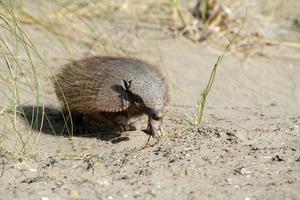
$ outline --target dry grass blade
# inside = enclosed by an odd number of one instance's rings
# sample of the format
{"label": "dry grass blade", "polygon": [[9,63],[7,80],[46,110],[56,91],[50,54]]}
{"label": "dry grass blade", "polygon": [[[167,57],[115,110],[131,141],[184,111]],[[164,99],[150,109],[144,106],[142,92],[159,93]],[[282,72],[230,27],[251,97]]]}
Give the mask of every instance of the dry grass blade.
{"label": "dry grass blade", "polygon": [[196,114],[193,119],[194,126],[198,126],[201,124],[204,113],[205,105],[207,98],[213,84],[217,70],[217,68],[222,61],[225,54],[229,49],[232,44],[239,35],[244,25],[246,19],[247,13],[247,9],[246,9],[244,18],[243,19],[242,24],[238,31],[230,41],[225,48],[221,56],[218,57],[217,61],[214,65],[212,70],[207,84],[205,88],[201,94],[201,96],[197,104],[197,109]]}
{"label": "dry grass blade", "polygon": [[[53,131],[52,135],[59,135],[67,133],[72,137],[73,135],[73,123],[68,105],[65,112],[60,109],[64,124],[62,130],[58,130],[56,126],[52,124],[53,120],[50,113],[45,112],[45,100],[50,98],[48,93],[44,94],[44,89],[48,90],[48,86],[53,84],[55,80],[52,66],[48,66],[47,58],[42,55],[43,50],[32,32],[28,31],[27,27],[34,26],[41,27],[43,31],[46,31],[55,41],[60,43],[67,54],[71,56],[70,47],[70,40],[75,40],[89,48],[100,48],[107,52],[108,41],[116,49],[120,49],[109,34],[104,38],[105,33],[109,33],[107,29],[101,26],[102,30],[98,31],[91,22],[93,19],[112,20],[113,16],[105,6],[110,6],[102,2],[92,0],[83,4],[78,2],[66,1],[68,2],[60,1],[33,3],[32,6],[40,6],[42,10],[36,10],[32,13],[32,7],[22,3],[9,0],[4,1],[0,1],[0,29],[4,34],[0,34],[0,50],[5,72],[0,74],[0,82],[4,84],[0,89],[0,94],[5,100],[5,105],[0,109],[1,115],[14,126],[4,125],[1,133],[1,137],[11,133],[18,134],[24,149],[28,141],[34,140],[35,146],[39,139],[40,134],[43,130],[45,123],[47,127]],[[24,139],[20,131],[20,123],[18,116],[24,117],[26,125],[29,127],[29,132]],[[26,103],[31,102],[31,109],[23,110],[24,102],[26,98]],[[61,108],[59,103],[55,101],[57,107]],[[31,114],[26,118],[26,112]],[[46,77],[46,80],[42,77]]]}

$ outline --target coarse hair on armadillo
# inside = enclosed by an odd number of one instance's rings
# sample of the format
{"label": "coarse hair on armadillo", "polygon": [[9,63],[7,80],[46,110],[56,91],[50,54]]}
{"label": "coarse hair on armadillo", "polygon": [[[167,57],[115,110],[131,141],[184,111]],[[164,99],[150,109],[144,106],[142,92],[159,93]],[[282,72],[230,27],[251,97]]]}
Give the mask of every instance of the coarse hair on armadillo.
{"label": "coarse hair on armadillo", "polygon": [[63,66],[59,73],[56,76],[54,80],[54,86],[58,99],[67,107],[72,111],[76,111],[86,113],[98,111],[103,112],[118,112],[126,110],[130,105],[129,93],[124,88],[124,83],[130,83],[130,91],[135,95],[139,96],[149,108],[154,109],[156,105],[161,104],[160,106],[164,106],[169,100],[169,87],[166,78],[160,68],[156,66],[135,58],[129,57],[98,56],[94,56],[71,62]]}

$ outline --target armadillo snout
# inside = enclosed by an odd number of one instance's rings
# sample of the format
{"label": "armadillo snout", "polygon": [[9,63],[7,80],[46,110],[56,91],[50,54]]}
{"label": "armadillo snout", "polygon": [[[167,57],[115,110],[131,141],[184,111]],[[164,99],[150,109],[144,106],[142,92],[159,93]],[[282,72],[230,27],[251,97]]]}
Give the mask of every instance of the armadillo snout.
{"label": "armadillo snout", "polygon": [[154,119],[155,118],[157,120],[161,119],[162,117],[163,119],[164,113],[162,112],[156,112],[155,115]]}
{"label": "armadillo snout", "polygon": [[158,121],[164,117],[164,114],[163,109],[158,110],[154,111],[154,110],[147,109],[145,112],[148,116],[154,120]]}

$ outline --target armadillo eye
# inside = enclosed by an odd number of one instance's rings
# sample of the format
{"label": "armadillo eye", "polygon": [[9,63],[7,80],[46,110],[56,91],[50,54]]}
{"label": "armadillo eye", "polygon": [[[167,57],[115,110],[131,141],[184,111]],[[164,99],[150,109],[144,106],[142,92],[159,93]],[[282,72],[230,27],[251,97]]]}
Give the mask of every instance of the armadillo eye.
{"label": "armadillo eye", "polygon": [[143,101],[143,100],[140,96],[134,95],[134,102],[139,103],[139,104],[144,102]]}

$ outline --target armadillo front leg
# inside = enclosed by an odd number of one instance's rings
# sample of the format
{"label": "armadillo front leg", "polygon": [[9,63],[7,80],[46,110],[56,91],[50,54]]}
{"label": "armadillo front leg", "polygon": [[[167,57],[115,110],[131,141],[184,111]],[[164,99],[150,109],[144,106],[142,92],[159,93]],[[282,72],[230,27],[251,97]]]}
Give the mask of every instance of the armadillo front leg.
{"label": "armadillo front leg", "polygon": [[113,127],[117,128],[122,132],[128,131],[130,130],[130,126],[128,124],[128,118],[126,114],[127,113],[116,113],[100,112],[96,112],[94,113],[90,113],[89,112],[88,117],[92,119],[96,122],[100,124],[106,124]]}
{"label": "armadillo front leg", "polygon": [[81,113],[76,113],[74,118],[75,130],[77,132],[80,134],[86,134],[86,130],[85,123],[83,119],[83,114]]}
{"label": "armadillo front leg", "polygon": [[154,137],[160,138],[160,137],[164,136],[164,132],[161,126],[161,119],[157,120],[155,120],[149,117],[148,121],[148,125],[147,130],[148,134],[149,134]]}
{"label": "armadillo front leg", "polygon": [[128,115],[127,117],[126,113],[118,113],[120,114],[116,114],[116,115],[113,120],[114,120],[115,124],[120,130],[121,132],[125,132],[130,130],[130,125],[128,123]]}

